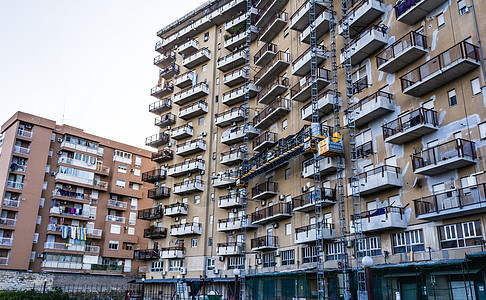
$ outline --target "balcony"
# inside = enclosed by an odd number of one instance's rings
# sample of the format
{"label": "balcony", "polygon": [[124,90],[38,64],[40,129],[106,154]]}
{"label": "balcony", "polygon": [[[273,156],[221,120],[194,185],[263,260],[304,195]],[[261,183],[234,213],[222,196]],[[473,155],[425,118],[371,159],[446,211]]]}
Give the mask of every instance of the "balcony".
{"label": "balcony", "polygon": [[138,211],[138,219],[148,220],[152,220],[159,219],[163,217],[163,212],[161,206],[156,206],[158,207],[155,207],[144,209]]}
{"label": "balcony", "polygon": [[238,164],[242,161],[244,157],[244,152],[239,149],[232,149],[232,150],[220,153],[221,157],[220,158],[220,163],[228,166]]}
{"label": "balcony", "polygon": [[[246,43],[246,38],[247,34],[246,30],[235,33],[234,35],[230,36],[225,35],[224,47],[229,51],[233,51]],[[251,26],[251,41],[253,41],[257,38],[258,34],[258,28],[255,26]]]}
{"label": "balcony", "polygon": [[259,42],[269,42],[273,40],[282,29],[287,25],[288,21],[288,13],[281,11],[276,11],[270,18],[265,25],[261,28],[260,33]]}
{"label": "balcony", "polygon": [[265,236],[259,237],[252,239],[251,240],[251,250],[254,251],[259,251],[274,250],[278,248],[278,236],[270,236]]}
{"label": "balcony", "polygon": [[[361,220],[362,232],[365,233],[383,231],[403,229],[407,229],[407,221],[405,215],[405,208],[401,207],[392,206],[388,206],[368,211],[361,213]],[[354,232],[353,228],[352,228],[351,232]],[[354,216],[351,216],[352,221]],[[356,225],[351,225],[353,227]]]}
{"label": "balcony", "polygon": [[6,187],[11,189],[22,190],[23,188],[23,184],[24,184],[23,182],[11,181],[7,181],[7,183]]}
{"label": "balcony", "polygon": [[190,104],[186,106],[181,107],[178,114],[179,118],[183,119],[184,120],[188,120],[199,116],[207,113],[208,111],[208,105],[206,101],[202,100],[195,103]]}
{"label": "balcony", "polygon": [[[324,175],[336,171],[338,163],[338,157],[330,157],[322,156],[319,161],[319,170],[321,175]],[[315,171],[314,160],[313,158],[303,162],[302,177],[304,178],[308,178],[312,179],[314,176]]]}
{"label": "balcony", "polygon": [[290,64],[290,57],[289,53],[278,51],[268,63],[257,72],[254,76],[255,83],[257,86],[264,87],[269,83],[277,76],[285,70]]}
{"label": "balcony", "polygon": [[105,221],[108,222],[120,223],[124,224],[125,222],[125,217],[118,216],[114,215],[107,215]]}
{"label": "balcony", "polygon": [[[317,193],[314,191],[310,191],[292,198],[292,205],[293,211],[304,212],[309,212],[315,210],[315,204],[317,203],[316,199]],[[322,207],[331,206],[336,204],[336,189],[322,187],[320,190],[321,194],[319,201]]]}
{"label": "balcony", "polygon": [[164,208],[164,214],[167,216],[176,216],[187,215],[188,213],[188,205],[184,203],[171,203],[173,204],[165,205]]}
{"label": "balcony", "polygon": [[463,167],[475,164],[477,161],[475,146],[474,142],[459,138],[452,141],[447,142],[416,152],[412,156],[412,164],[415,175],[416,174],[431,176],[446,172],[451,170],[455,170]]}
{"label": "balcony", "polygon": [[20,204],[20,202],[19,200],[15,200],[6,198],[3,201],[3,207],[6,208],[19,208]]}
{"label": "balcony", "polygon": [[181,74],[176,77],[174,81],[175,86],[176,86],[182,89],[192,85],[194,80],[197,78],[197,73],[193,71],[188,71],[188,72]]}
{"label": "balcony", "polygon": [[362,126],[373,120],[377,119],[384,115],[395,111],[395,102],[393,99],[393,95],[389,93],[381,91],[375,93],[362,99],[352,106],[351,110],[346,110],[344,117],[344,125],[347,126],[349,122],[348,117],[350,114],[353,118],[356,126]]}
{"label": "balcony", "polygon": [[230,110],[225,111],[221,113],[215,114],[215,125],[219,126],[220,127],[225,127],[233,123],[236,123],[244,120],[244,110],[239,107],[237,108],[233,108]]}
{"label": "balcony", "polygon": [[[292,75],[301,76],[306,76],[311,70],[311,48],[309,48],[292,62]],[[322,46],[316,46],[316,55],[317,65],[318,65],[328,58],[327,50]]]}
{"label": "balcony", "polygon": [[291,203],[279,203],[272,205],[254,212],[251,215],[251,220],[253,224],[259,224],[257,225],[265,224],[287,218],[291,217],[292,213],[291,207]]}
{"label": "balcony", "polygon": [[166,259],[183,259],[185,255],[185,249],[184,247],[176,246],[174,247],[169,247],[163,248],[160,250],[160,254],[161,258]]}
{"label": "balcony", "polygon": [[255,199],[259,200],[263,200],[276,196],[278,193],[278,183],[269,181],[264,182],[259,184],[256,184],[252,189],[252,198]]}
{"label": "balcony", "polygon": [[127,202],[119,201],[111,199],[109,199],[107,203],[108,207],[108,208],[113,209],[123,210],[127,210]]}
{"label": "balcony", "polygon": [[160,258],[160,254],[158,250],[150,249],[145,249],[141,250],[135,250],[134,253],[134,259],[139,260],[157,260]]}
{"label": "balcony", "polygon": [[182,63],[184,67],[191,69],[211,59],[211,53],[209,49],[207,48],[203,48],[192,54],[186,58],[184,58]]}
{"label": "balcony", "polygon": [[241,251],[241,247],[242,247],[240,243],[218,243],[217,246],[217,255],[222,256],[235,256],[240,255]]}
{"label": "balcony", "polygon": [[459,189],[455,189],[443,192],[413,200],[414,201],[415,213],[418,220],[434,220],[434,221],[465,216],[482,213],[483,214],[486,210],[486,184],[484,183]]}
{"label": "balcony", "polygon": [[[62,181],[60,182],[65,182],[68,184],[74,183],[89,186],[89,187],[94,189],[106,191],[108,187],[108,182],[102,181],[95,179],[89,179],[64,173],[57,172],[55,177],[55,181],[57,182]],[[8,183],[7,186],[8,188]]]}
{"label": "balcony", "polygon": [[[316,224],[312,224],[310,225],[304,226],[296,228],[294,237],[295,239],[295,243],[298,244],[315,243],[317,239],[317,233]],[[333,240],[336,236],[334,224],[323,223],[321,229],[321,233],[322,239],[327,240]]]}
{"label": "balcony", "polygon": [[[303,102],[311,98],[312,80],[311,73],[305,77],[300,79],[298,83],[292,87],[290,92],[292,101],[296,101]],[[317,86],[318,90],[323,89],[331,83],[331,71],[321,68],[317,68]]]}
{"label": "balcony", "polygon": [[387,44],[388,39],[387,34],[388,28],[383,25],[372,25],[362,32],[358,37],[351,41],[348,49],[342,49],[340,57],[341,64],[343,64],[345,59],[345,51],[347,51],[347,54],[351,61],[351,65],[355,65],[363,61],[381,47]]}
{"label": "balcony", "polygon": [[[231,34],[233,34],[237,32],[239,28],[245,27],[246,25],[246,20],[247,14],[245,13],[241,13],[240,15],[236,16],[232,19],[224,24],[225,31]],[[255,11],[254,7],[252,11],[252,12]]]}
{"label": "balcony", "polygon": [[[239,103],[244,101],[245,97],[245,85],[233,89],[224,93],[223,92],[222,103],[228,106],[231,106]],[[249,94],[250,98],[252,98],[256,96],[259,91],[262,90],[258,87],[252,82],[250,82],[249,87]]]}
{"label": "balcony", "polygon": [[173,64],[164,68],[159,71],[159,76],[167,80],[173,78],[178,74],[180,73],[180,69],[179,65],[175,64]]}
{"label": "balcony", "polygon": [[182,176],[187,174],[187,173],[203,171],[205,170],[205,161],[201,159],[193,159],[182,162],[168,167],[167,172],[169,176],[174,177]]}
{"label": "balcony", "polygon": [[61,189],[62,188],[58,188],[52,191],[52,199],[66,200],[68,201],[80,203],[88,204],[93,200],[98,200],[91,195],[92,194],[86,193],[77,193],[73,191]]}
{"label": "balcony", "polygon": [[33,132],[32,131],[28,131],[24,129],[19,128],[17,131],[17,135],[18,137],[22,137],[28,139],[32,139],[33,135]]}
{"label": "balcony", "polygon": [[[367,28],[372,22],[383,14],[385,10],[385,5],[383,0],[362,0],[356,4],[348,11],[348,15],[349,33],[351,38],[352,38],[361,32],[363,28]],[[342,20],[340,20],[338,28],[338,33],[341,34],[343,33]]]}
{"label": "balcony", "polygon": [[221,196],[219,197],[218,206],[220,208],[226,208],[224,209],[238,207],[242,206],[242,199],[238,194],[238,192],[234,192],[227,195]]}
{"label": "balcony", "polygon": [[145,182],[154,183],[166,179],[167,172],[163,169],[155,169],[150,171],[144,172],[142,174],[142,181]]}
{"label": "balcony", "polygon": [[[330,30],[330,25],[331,15],[327,9],[325,9],[318,15],[317,16],[315,21],[316,27],[316,39],[319,40]],[[311,32],[310,26],[307,26],[302,32],[300,35],[300,40],[303,44],[304,43],[310,44],[310,30]]]}
{"label": "balcony", "polygon": [[356,146],[357,158],[363,158],[369,155],[373,154],[373,144],[371,140],[365,142],[364,141],[356,142]]}
{"label": "balcony", "polygon": [[221,141],[223,143],[227,145],[232,145],[243,141],[244,139],[245,134],[248,135],[249,139],[251,139],[255,137],[259,134],[259,130],[254,128],[252,125],[248,125],[247,131],[245,133],[245,125],[239,125],[241,126],[234,127],[222,132]]}
{"label": "balcony", "polygon": [[169,82],[163,81],[153,88],[152,87],[150,94],[152,94],[150,95],[159,99],[163,99],[168,95],[169,95],[173,92],[174,86],[172,81]]}
{"label": "balcony", "polygon": [[258,95],[258,103],[261,104],[268,104],[272,102],[277,97],[281,95],[286,91],[288,90],[289,86],[289,79],[285,77],[279,77],[281,76],[277,77],[268,84],[263,88],[261,90]]}
{"label": "balcony", "polygon": [[258,225],[251,224],[250,220],[246,217],[234,217],[236,218],[220,219],[218,220],[217,229],[218,232],[225,232],[230,231],[241,230],[243,225],[244,226],[248,229],[254,229],[258,227]]}
{"label": "balcony", "polygon": [[395,9],[396,17],[397,21],[402,22],[408,25],[413,25],[423,18],[441,4],[447,1],[445,0],[408,0],[401,3],[402,4],[395,5]]}
{"label": "balcony", "polygon": [[172,103],[171,98],[164,98],[166,99],[162,99],[150,104],[149,107],[149,112],[159,115],[164,112],[169,111],[172,109]]}
{"label": "balcony", "polygon": [[192,179],[194,180],[185,180],[185,181],[174,184],[173,193],[173,194],[180,195],[202,192],[204,191],[204,183],[202,180],[196,179]]}
{"label": "balcony", "polygon": [[472,70],[480,66],[479,48],[464,41],[459,43],[423,64],[404,75],[400,77],[402,92],[409,95],[419,97],[449,82],[466,74]]}
{"label": "balcony", "polygon": [[254,55],[254,64],[261,67],[265,67],[270,61],[277,53],[278,52],[277,47],[277,45],[271,43],[267,43],[261,48],[260,48],[258,52]]}
{"label": "balcony", "polygon": [[193,128],[191,125],[185,124],[180,126],[179,126],[172,129],[171,132],[171,138],[176,140],[185,139],[185,138],[193,136]]}
{"label": "balcony", "polygon": [[398,118],[392,121],[382,125],[383,135],[385,142],[396,144],[403,144],[415,139],[419,138],[425,135],[438,130],[438,125],[437,112],[433,110],[427,109],[423,107],[402,115]]}
{"label": "balcony", "polygon": [[170,142],[170,138],[168,134],[166,133],[161,133],[163,132],[156,134],[146,138],[145,144],[148,146],[156,148],[160,146],[168,144]]}
{"label": "balcony", "polygon": [[87,220],[89,217],[89,209],[77,209],[72,206],[72,204],[64,206],[59,206],[59,204],[55,204],[57,205],[51,207],[49,211],[50,214],[61,215],[60,217],[69,219],[82,220]]}
{"label": "balcony", "polygon": [[167,228],[152,226],[151,227],[144,229],[144,232],[143,237],[146,238],[155,239],[166,238],[167,236]]}
{"label": "balcony", "polygon": [[217,63],[217,67],[219,71],[225,72],[242,65],[245,63],[245,54],[244,50],[239,50],[241,51],[236,51],[223,57],[218,58]]}
{"label": "balcony", "polygon": [[218,174],[213,178],[212,179],[212,186],[216,188],[227,188],[235,184],[236,182],[237,174],[234,172],[230,171],[226,171]]}
{"label": "balcony", "polygon": [[162,51],[166,51],[169,49],[173,48],[173,47],[179,40],[179,33],[176,33],[156,43],[155,47],[155,51],[159,51],[158,52]]}
{"label": "balcony", "polygon": [[179,46],[178,47],[177,49],[179,54],[185,56],[194,52],[198,50],[199,48],[199,44],[197,40],[193,39],[189,39],[184,43]]}
{"label": "balcony", "polygon": [[282,10],[288,2],[288,0],[270,0],[262,7],[260,9],[259,13],[255,16],[254,21],[255,19],[255,25],[259,27],[262,27],[274,16],[275,12]]}
{"label": "balcony", "polygon": [[151,160],[155,162],[159,163],[171,160],[172,159],[174,154],[172,150],[166,149],[162,149],[155,153],[152,153],[151,156]]}
{"label": "balcony", "polygon": [[[338,101],[337,106],[341,107],[342,100],[341,95],[338,91],[338,96],[336,100],[332,91],[328,89],[322,92],[318,96],[318,112],[319,118],[328,114],[334,111],[334,101],[337,100]],[[301,113],[302,119],[308,121],[312,121],[312,101],[303,106]]]}
{"label": "balcony", "polygon": [[17,219],[13,219],[5,217],[0,217],[0,226],[2,226],[15,227]]}
{"label": "balcony", "polygon": [[[392,188],[398,188],[403,186],[403,181],[401,172],[399,167],[384,165],[374,169],[358,174],[359,178],[359,191],[361,195],[366,195]],[[351,184],[348,184],[348,194],[351,195]]]}
{"label": "balcony", "polygon": [[189,88],[182,90],[179,92],[174,94],[174,103],[178,105],[183,105],[188,103],[199,98],[206,97],[209,93],[209,87],[206,83],[202,82],[201,82]]}
{"label": "balcony", "polygon": [[176,57],[176,53],[173,51],[163,51],[161,54],[154,58],[154,65],[159,66],[157,67],[163,68],[169,64],[170,64],[174,62]]}
{"label": "balcony", "polygon": [[387,47],[376,56],[376,59],[378,70],[389,73],[394,73],[402,69],[406,66],[412,65],[416,60],[427,53],[427,41],[425,36],[419,33],[411,31],[407,34],[391,45]]}
{"label": "balcony", "polygon": [[[305,1],[294,13],[290,18],[289,28],[295,30],[299,31],[303,31],[309,24],[309,15],[310,5],[309,1]],[[315,13],[317,14],[321,12],[322,11],[322,7],[318,5],[315,5]]]}
{"label": "balcony", "polygon": [[213,23],[220,25],[221,24],[225,21],[229,19],[236,14],[240,12],[246,8],[246,2],[243,0],[233,0],[231,1],[221,2],[226,4],[215,9],[211,15],[212,19],[211,19]]}
{"label": "balcony", "polygon": [[170,235],[173,236],[195,235],[200,235],[202,231],[202,228],[200,223],[185,223],[183,224],[177,224],[171,225],[170,230]]}
{"label": "balcony", "polygon": [[12,246],[12,244],[13,238],[5,237],[0,237],[0,247],[5,246]]}
{"label": "balcony", "polygon": [[254,127],[262,130],[267,128],[289,113],[291,110],[291,101],[283,98],[277,97],[270,103],[259,113],[253,118],[252,122]]}
{"label": "balcony", "polygon": [[75,244],[66,243],[50,242],[45,242],[44,245],[44,249],[47,250],[63,250],[68,251],[83,252],[87,254],[99,254],[100,247],[98,246],[85,245]]}
{"label": "balcony", "polygon": [[[87,228],[87,229],[86,233],[88,238],[93,238],[100,239],[102,236],[102,230],[100,229]],[[47,231],[51,234],[56,234],[60,235],[62,233],[62,229],[63,225],[62,225],[54,224],[53,225],[52,223],[47,225]],[[68,231],[69,232],[71,226]],[[65,226],[67,226],[68,225],[64,225]]]}
{"label": "balcony", "polygon": [[226,86],[232,87],[242,83],[245,82],[245,75],[246,77],[245,67],[242,67],[224,75],[223,82]]}
{"label": "balcony", "polygon": [[176,154],[182,156],[186,156],[203,151],[206,151],[206,143],[203,139],[197,138],[199,139],[195,139],[188,141],[187,141],[183,144],[181,144],[177,145],[176,150]]}
{"label": "balcony", "polygon": [[14,146],[14,153],[25,155],[29,155],[30,151],[30,149],[28,148],[23,147],[19,146],[15,145],[17,146]]}
{"label": "balcony", "polygon": [[255,138],[252,142],[253,146],[253,150],[258,152],[270,147],[276,143],[278,139],[277,134],[273,132],[265,131],[259,136]]}
{"label": "balcony", "polygon": [[167,187],[156,187],[158,188],[150,189],[148,191],[148,198],[155,200],[157,200],[170,197],[170,193],[171,189]]}

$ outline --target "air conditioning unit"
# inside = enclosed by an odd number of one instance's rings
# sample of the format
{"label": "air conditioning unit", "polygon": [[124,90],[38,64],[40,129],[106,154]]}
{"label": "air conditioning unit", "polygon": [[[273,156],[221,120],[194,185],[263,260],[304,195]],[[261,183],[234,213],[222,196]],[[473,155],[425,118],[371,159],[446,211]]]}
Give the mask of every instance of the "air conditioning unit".
{"label": "air conditioning unit", "polygon": [[162,271],[161,274],[163,276],[165,276],[167,273],[167,271]]}
{"label": "air conditioning unit", "polygon": [[307,186],[302,186],[301,189],[302,192],[306,192],[308,190]]}
{"label": "air conditioning unit", "polygon": [[238,212],[237,208],[233,208],[233,213],[237,213]]}
{"label": "air conditioning unit", "polygon": [[182,275],[186,275],[187,273],[187,269],[185,267],[181,267],[180,270],[180,274]]}
{"label": "air conditioning unit", "polygon": [[171,129],[171,126],[167,126],[166,129],[169,130]]}
{"label": "air conditioning unit", "polygon": [[285,195],[279,195],[279,200],[284,200],[285,199]]}
{"label": "air conditioning unit", "polygon": [[200,173],[200,175],[204,175],[205,174],[205,170],[201,170]]}
{"label": "air conditioning unit", "polygon": [[37,253],[37,258],[44,258],[44,254],[40,253],[38,255]]}
{"label": "air conditioning unit", "polygon": [[168,166],[168,164],[166,163],[162,166],[165,168],[169,167]]}
{"label": "air conditioning unit", "polygon": [[63,151],[59,150],[58,149],[57,154],[61,155],[63,153],[61,152]]}
{"label": "air conditioning unit", "polygon": [[278,228],[279,227],[279,223],[274,223],[272,224],[273,228]]}
{"label": "air conditioning unit", "polygon": [[179,217],[175,217],[174,220],[176,222],[180,221],[179,220]]}
{"label": "air conditioning unit", "polygon": [[207,132],[203,132],[200,134],[204,137],[207,136]]}
{"label": "air conditioning unit", "polygon": [[51,172],[51,175],[54,176],[56,175],[56,172],[52,171],[54,172]]}
{"label": "air conditioning unit", "polygon": [[60,144],[61,142],[62,144],[63,140],[62,138],[58,138],[57,140]]}
{"label": "air conditioning unit", "polygon": [[280,256],[280,250],[277,249],[274,254],[276,257]]}
{"label": "air conditioning unit", "polygon": [[213,273],[215,274],[219,274],[219,269],[213,269]]}
{"label": "air conditioning unit", "polygon": [[262,264],[262,259],[261,258],[257,258],[256,261],[257,264],[260,265]]}
{"label": "air conditioning unit", "polygon": [[222,262],[225,260],[225,257],[223,256],[219,256],[219,261],[223,261]]}

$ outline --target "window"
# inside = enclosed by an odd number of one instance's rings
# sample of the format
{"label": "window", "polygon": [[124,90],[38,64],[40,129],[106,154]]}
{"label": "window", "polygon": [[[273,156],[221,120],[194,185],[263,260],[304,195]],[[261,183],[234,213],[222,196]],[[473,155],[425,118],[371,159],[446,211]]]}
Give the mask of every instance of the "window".
{"label": "window", "polygon": [[285,28],[284,33],[284,38],[288,36],[289,34],[289,28],[287,28],[289,27]]}
{"label": "window", "polygon": [[51,158],[52,158],[53,154],[53,149],[49,149],[48,157]]}
{"label": "window", "polygon": [[45,203],[45,198],[40,198],[40,202],[39,207],[42,208],[44,207]]}
{"label": "window", "polygon": [[136,176],[140,176],[141,174],[141,170],[139,169],[134,169],[134,175]]}
{"label": "window", "polygon": [[206,263],[206,270],[210,271],[213,270],[214,270],[215,266],[215,259],[213,258],[207,258]]}
{"label": "window", "polygon": [[37,216],[37,219],[36,224],[39,225],[41,224],[42,220],[42,216]]}
{"label": "window", "polygon": [[34,236],[33,243],[38,243],[39,235],[39,233],[35,233]]}
{"label": "window", "polygon": [[54,133],[52,133],[51,136],[51,142],[55,142],[56,138],[56,134]]}
{"label": "window", "polygon": [[211,214],[209,219],[209,223],[212,224],[214,223],[214,216]]}
{"label": "window", "polygon": [[310,246],[312,247],[308,247],[302,248],[302,251],[303,263],[317,262],[317,250],[316,246]]}
{"label": "window", "polygon": [[362,91],[368,87],[367,74],[367,70],[365,65],[358,70],[352,74],[353,94],[356,94]]}
{"label": "window", "polygon": [[344,243],[340,242],[336,242],[338,243],[327,244],[326,247],[326,260],[330,261],[334,260],[343,259],[345,254],[345,250]]}
{"label": "window", "polygon": [[194,198],[194,204],[199,204],[200,202],[200,195],[195,195]]}
{"label": "window", "polygon": [[453,224],[449,225],[439,226],[439,235],[440,245],[441,249],[458,248],[474,246],[479,246],[482,242],[482,237],[480,225],[480,221],[468,221],[468,222]]}
{"label": "window", "polygon": [[218,43],[218,50],[221,50],[221,43]]}
{"label": "window", "polygon": [[196,238],[193,238],[191,241],[191,247],[193,248],[197,247],[198,242]]}
{"label": "window", "polygon": [[368,237],[363,239],[363,243],[359,243],[358,246],[359,252],[360,250],[360,255],[367,256],[380,256],[381,254],[381,241],[380,237]]}
{"label": "window", "polygon": [[215,97],[215,103],[218,103],[219,97],[217,94]]}
{"label": "window", "polygon": [[118,187],[125,188],[126,184],[125,180],[117,179],[116,182],[116,186]]}
{"label": "window", "polygon": [[244,257],[238,256],[234,257],[229,257],[228,260],[228,265],[227,269],[230,270],[238,268],[240,269],[244,269],[243,258]]}
{"label": "window", "polygon": [[109,241],[108,248],[110,250],[118,250],[119,246],[119,241]]}
{"label": "window", "polygon": [[142,165],[142,157],[137,155],[135,158],[135,161],[134,166],[140,168]]}
{"label": "window", "polygon": [[454,89],[448,92],[449,103],[449,106],[453,106],[457,104],[457,101],[455,89]]}
{"label": "window", "polygon": [[119,225],[111,224],[110,233],[113,234],[120,234],[121,230],[121,226]]}
{"label": "window", "polygon": [[356,137],[356,144],[357,158],[363,158],[369,155],[373,154],[372,139],[372,133],[371,129],[369,129],[359,133]]}
{"label": "window", "polygon": [[201,125],[199,126],[204,125],[204,117],[200,117],[198,120],[198,125]]}
{"label": "window", "polygon": [[169,260],[169,271],[173,271],[172,272],[176,271],[180,271],[181,270],[179,269],[183,267],[183,260]]}
{"label": "window", "polygon": [[219,85],[220,81],[220,80],[219,76],[217,79],[216,77],[216,85]]}
{"label": "window", "polygon": [[292,265],[295,263],[294,254],[294,249],[292,249],[290,250],[282,251],[281,253],[282,261],[282,265]]}
{"label": "window", "polygon": [[213,241],[211,237],[208,239],[208,246],[211,247],[212,245],[212,241]]}
{"label": "window", "polygon": [[393,250],[394,254],[405,253],[412,251],[414,252],[425,251],[425,249],[423,237],[423,233],[421,229],[418,230],[408,231],[395,234],[394,233],[392,237],[393,241]]}
{"label": "window", "polygon": [[118,172],[121,173],[127,173],[127,166],[125,165],[119,164],[118,167]]}
{"label": "window", "polygon": [[162,272],[163,270],[163,261],[153,261],[151,265],[151,272]]}
{"label": "window", "polygon": [[275,252],[270,252],[272,253],[267,253],[263,254],[263,267],[272,267],[276,265],[275,260]]}
{"label": "window", "polygon": [[209,38],[209,32],[205,32],[207,33],[204,33],[204,41],[207,41]]}
{"label": "window", "polygon": [[30,262],[34,262],[35,260],[36,252],[34,251],[32,251],[30,257]]}
{"label": "window", "polygon": [[291,168],[287,168],[285,171],[285,180],[287,180],[291,178]]}
{"label": "window", "polygon": [[130,212],[129,217],[129,225],[136,225],[137,213],[133,212]]}
{"label": "window", "polygon": [[202,72],[205,72],[207,69],[207,64],[206,64],[202,66]]}
{"label": "window", "polygon": [[466,1],[464,0],[460,0],[457,2],[458,6],[459,14],[462,15],[468,12],[468,7],[466,5]]}
{"label": "window", "polygon": [[474,78],[476,79],[471,80],[472,91],[473,95],[477,95],[481,93],[481,89],[480,85],[479,78]]}
{"label": "window", "polygon": [[486,139],[486,123],[481,123],[480,125],[479,123],[479,128],[480,138],[482,139]]}
{"label": "window", "polygon": [[45,180],[43,183],[42,189],[45,190],[47,189],[47,184],[48,184]]}
{"label": "window", "polygon": [[291,233],[291,223],[287,223],[285,226],[285,234],[287,235],[291,235],[292,231]]}
{"label": "window", "polygon": [[50,172],[50,165],[46,165],[45,172],[45,173],[49,174]]}
{"label": "window", "polygon": [[136,183],[131,183],[131,188],[134,190],[140,190],[140,184]]}
{"label": "window", "polygon": [[288,122],[286,118],[285,120],[282,121],[282,131],[286,130],[288,126]]}
{"label": "window", "polygon": [[135,235],[135,228],[133,227],[129,227],[128,230],[128,235]]}
{"label": "window", "polygon": [[436,18],[437,18],[437,25],[439,29],[440,29],[445,26],[445,21],[443,13],[439,13],[441,14],[438,14]]}

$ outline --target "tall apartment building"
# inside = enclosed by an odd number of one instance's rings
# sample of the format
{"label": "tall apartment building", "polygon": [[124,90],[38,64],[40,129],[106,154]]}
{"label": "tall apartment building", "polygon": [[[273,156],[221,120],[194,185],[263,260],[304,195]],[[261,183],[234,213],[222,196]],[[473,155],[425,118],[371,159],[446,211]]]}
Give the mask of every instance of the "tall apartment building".
{"label": "tall apartment building", "polygon": [[133,260],[134,250],[146,248],[148,241],[143,235],[148,225],[147,221],[137,219],[137,210],[150,206],[146,190],[151,184],[142,183],[142,173],[154,168],[155,164],[150,160],[152,152],[86,133],[81,129],[65,125],[57,125],[54,121],[17,111],[1,128],[0,143],[0,193],[2,197],[0,231],[0,270],[29,270],[35,272],[61,272],[92,274],[139,275],[139,262]]}
{"label": "tall apartment building", "polygon": [[[246,0],[219,0],[203,5],[159,31],[154,64],[160,68],[160,78],[150,94],[158,99],[148,107],[156,116],[157,134],[148,138],[146,144],[158,149],[157,168],[146,175],[146,181],[155,183],[154,209],[164,210],[164,216],[151,221],[151,225],[170,234],[151,238],[148,249],[136,252],[136,256],[147,263],[147,281],[168,294],[184,291],[183,285],[204,280],[226,296],[234,296],[234,269],[245,268],[247,295],[253,299],[296,297],[309,298],[317,294],[316,271],[319,256],[324,260],[326,289],[329,299],[336,299],[344,293],[341,258],[347,256],[352,267],[357,265],[357,249],[374,260],[370,271],[375,299],[395,299],[397,292],[404,299],[451,299],[465,294],[479,300],[486,297],[484,290],[485,202],[485,163],[482,159],[486,129],[484,52],[479,42],[486,33],[486,6],[482,1],[410,0],[350,0],[347,23],[351,40],[349,49],[343,49],[341,1],[334,1],[338,91],[332,89],[331,13],[325,5],[317,4],[315,21],[318,103],[321,131],[324,136],[334,135],[334,98],[342,101],[339,120],[345,159],[345,195],[350,195],[350,147],[347,139],[348,121],[352,116],[357,130],[356,144],[363,240],[356,244],[354,240],[353,203],[345,197],[345,211],[339,209],[337,194],[337,157],[321,156],[319,166],[323,221],[322,234],[325,244],[323,254],[316,251],[316,230],[313,156],[305,152],[286,160],[277,168],[266,167],[290,152],[289,144],[308,130],[312,119],[309,2],[298,0],[255,0],[248,15]],[[245,134],[249,137],[249,155],[252,171],[263,173],[249,181],[246,191],[248,197],[247,212],[242,211],[241,192],[236,188],[237,172],[243,159],[242,147]],[[242,106],[245,102],[245,50],[247,34],[251,34],[250,107],[248,132],[244,132]],[[353,107],[347,106],[343,64],[345,51],[351,59]],[[246,217],[246,245],[241,244],[241,226]],[[340,213],[344,213],[348,232],[340,231]],[[356,297],[356,276],[350,275],[351,293]],[[246,266],[241,265],[241,247],[246,247]],[[246,31],[246,16],[251,16],[251,29]],[[344,244],[339,237],[348,235]],[[192,285],[192,294],[199,290]]]}

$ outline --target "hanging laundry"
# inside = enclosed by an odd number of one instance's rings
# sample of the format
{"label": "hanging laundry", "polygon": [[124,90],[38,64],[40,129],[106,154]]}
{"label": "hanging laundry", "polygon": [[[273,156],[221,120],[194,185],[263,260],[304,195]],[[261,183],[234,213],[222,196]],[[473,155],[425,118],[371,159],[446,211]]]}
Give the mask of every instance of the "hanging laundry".
{"label": "hanging laundry", "polygon": [[70,238],[72,239],[76,239],[76,227],[72,226],[71,226],[70,230],[71,230],[70,234]]}
{"label": "hanging laundry", "polygon": [[16,163],[11,163],[9,170],[11,172],[13,172],[17,170],[18,166]]}
{"label": "hanging laundry", "polygon": [[69,227],[64,225],[62,227],[62,238],[65,239],[69,236],[68,235]]}
{"label": "hanging laundry", "polygon": [[87,230],[86,228],[79,228],[80,230],[79,239],[83,241],[85,241],[86,240]]}

